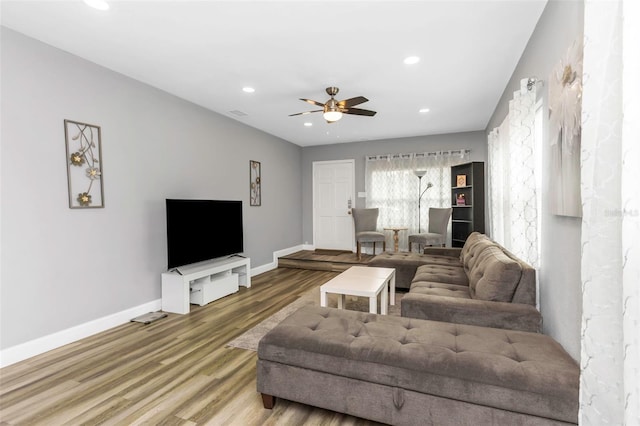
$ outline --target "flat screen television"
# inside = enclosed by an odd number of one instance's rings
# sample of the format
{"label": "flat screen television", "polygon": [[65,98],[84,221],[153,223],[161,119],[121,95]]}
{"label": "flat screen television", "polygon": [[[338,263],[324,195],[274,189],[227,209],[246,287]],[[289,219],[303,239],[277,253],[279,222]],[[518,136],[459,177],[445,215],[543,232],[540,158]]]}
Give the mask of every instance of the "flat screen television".
{"label": "flat screen television", "polygon": [[243,252],[243,234],[242,201],[181,199],[166,199],[168,269],[179,267],[203,261],[233,255]]}

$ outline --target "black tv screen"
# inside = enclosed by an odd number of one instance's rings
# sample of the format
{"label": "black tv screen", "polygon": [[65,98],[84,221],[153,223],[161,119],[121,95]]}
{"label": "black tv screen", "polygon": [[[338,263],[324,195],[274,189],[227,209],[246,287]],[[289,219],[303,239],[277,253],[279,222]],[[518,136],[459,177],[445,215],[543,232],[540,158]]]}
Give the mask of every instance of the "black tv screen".
{"label": "black tv screen", "polygon": [[236,254],[243,252],[243,234],[242,201],[208,200],[166,199],[168,269],[208,260]]}

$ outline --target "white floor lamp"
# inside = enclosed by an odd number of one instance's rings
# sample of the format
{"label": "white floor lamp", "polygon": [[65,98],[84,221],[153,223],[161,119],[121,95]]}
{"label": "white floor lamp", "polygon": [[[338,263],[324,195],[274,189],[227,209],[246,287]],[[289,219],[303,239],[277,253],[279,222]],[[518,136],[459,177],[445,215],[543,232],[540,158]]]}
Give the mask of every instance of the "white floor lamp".
{"label": "white floor lamp", "polygon": [[418,205],[418,233],[422,232],[421,231],[421,199],[426,191],[434,185],[430,182],[427,183],[427,187],[423,191],[421,188],[421,181],[422,177],[426,174],[426,170],[415,170],[414,173],[419,179],[419,189],[418,194],[419,192]]}

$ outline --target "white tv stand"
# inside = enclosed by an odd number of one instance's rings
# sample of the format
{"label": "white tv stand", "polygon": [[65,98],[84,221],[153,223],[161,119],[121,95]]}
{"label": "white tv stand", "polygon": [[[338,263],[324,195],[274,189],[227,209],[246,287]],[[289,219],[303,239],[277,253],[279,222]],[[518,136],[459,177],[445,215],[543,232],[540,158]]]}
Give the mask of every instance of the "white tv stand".
{"label": "white tv stand", "polygon": [[205,301],[215,300],[238,291],[238,285],[251,288],[250,267],[250,258],[234,256],[229,258],[200,263],[184,268],[180,268],[180,272],[173,270],[162,274],[162,311],[180,314],[186,314],[190,312],[190,286],[199,283],[209,284]]}

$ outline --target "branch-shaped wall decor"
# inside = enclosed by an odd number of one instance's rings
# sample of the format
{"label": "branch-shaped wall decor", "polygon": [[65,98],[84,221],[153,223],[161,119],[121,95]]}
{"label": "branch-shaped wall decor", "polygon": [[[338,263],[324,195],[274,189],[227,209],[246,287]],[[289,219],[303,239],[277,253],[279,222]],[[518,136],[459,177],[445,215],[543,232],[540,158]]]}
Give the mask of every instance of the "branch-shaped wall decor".
{"label": "branch-shaped wall decor", "polygon": [[69,208],[99,208],[104,207],[101,145],[101,134],[100,127],[64,119],[65,132],[69,202]]}
{"label": "branch-shaped wall decor", "polygon": [[261,206],[261,166],[260,162],[256,161],[250,160],[250,206]]}

